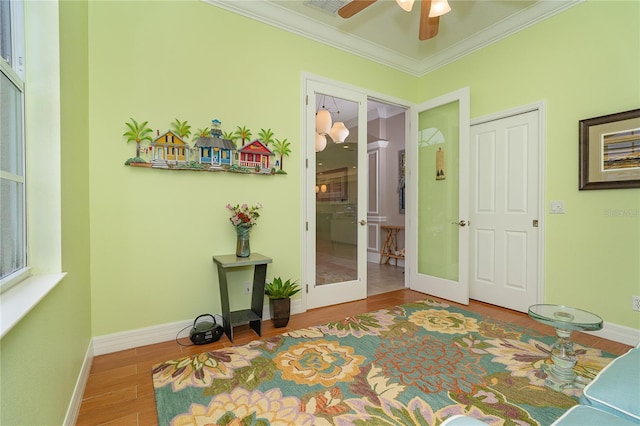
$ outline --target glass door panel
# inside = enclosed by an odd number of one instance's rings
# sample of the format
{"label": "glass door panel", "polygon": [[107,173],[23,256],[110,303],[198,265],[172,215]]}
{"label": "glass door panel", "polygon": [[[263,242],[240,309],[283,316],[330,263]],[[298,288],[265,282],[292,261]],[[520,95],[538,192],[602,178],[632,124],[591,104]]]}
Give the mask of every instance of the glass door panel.
{"label": "glass door panel", "polygon": [[454,219],[458,217],[459,205],[459,182],[458,143],[459,137],[458,116],[459,102],[455,101],[419,113],[418,148],[418,175],[419,182],[417,203],[421,207],[418,211],[418,273],[456,281],[458,280],[458,252],[459,226],[451,226]]}
{"label": "glass door panel", "polygon": [[345,143],[327,143],[325,149],[316,153],[316,180],[315,184],[316,202],[316,285],[323,285],[354,280],[358,279],[357,268],[357,243],[358,225],[357,220],[359,207],[357,201],[358,184],[357,167],[357,150],[350,146],[348,137]]}
{"label": "glass door panel", "polygon": [[468,180],[469,90],[465,88],[426,102],[414,108],[412,116],[412,128],[416,130],[407,148],[407,158],[408,176],[407,187],[410,195],[407,200],[407,207],[413,220],[408,221],[408,250],[406,257],[409,267],[410,287],[415,290],[461,303],[468,303],[468,248],[469,234],[467,225],[469,204]]}
{"label": "glass door panel", "polygon": [[[366,130],[361,132],[360,128],[366,129],[366,96],[361,94],[315,82],[308,82],[308,97],[306,133],[313,144],[313,148],[308,144],[310,163],[307,172],[307,194],[311,195],[307,204],[308,213],[311,217],[307,238],[307,282],[309,286],[307,302],[308,308],[346,302],[366,297],[366,239],[367,191],[366,178]],[[331,117],[330,130],[316,127],[316,113],[324,109],[328,110]],[[347,137],[340,137],[335,131],[336,122],[342,122],[348,130]]]}

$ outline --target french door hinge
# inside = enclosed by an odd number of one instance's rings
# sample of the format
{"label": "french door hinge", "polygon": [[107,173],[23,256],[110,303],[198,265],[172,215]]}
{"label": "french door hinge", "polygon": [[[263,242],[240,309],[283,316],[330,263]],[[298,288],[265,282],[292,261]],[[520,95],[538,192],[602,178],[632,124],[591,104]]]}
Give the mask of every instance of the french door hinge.
{"label": "french door hinge", "polygon": [[307,295],[309,291],[309,287],[307,283],[306,285],[306,291]]}
{"label": "french door hinge", "polygon": [[306,225],[306,231],[310,230],[309,229],[309,224],[307,220]]}

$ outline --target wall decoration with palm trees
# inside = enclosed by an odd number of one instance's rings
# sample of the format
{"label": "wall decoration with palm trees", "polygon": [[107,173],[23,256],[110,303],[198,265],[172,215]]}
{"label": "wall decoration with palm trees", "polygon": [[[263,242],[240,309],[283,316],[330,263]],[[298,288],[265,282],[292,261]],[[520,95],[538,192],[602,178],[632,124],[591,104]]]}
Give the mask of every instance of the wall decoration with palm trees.
{"label": "wall decoration with palm trees", "polygon": [[224,132],[221,127],[221,122],[216,119],[212,120],[211,126],[199,129],[193,133],[192,146],[187,142],[192,135],[191,127],[186,120],[182,121],[176,118],[170,129],[163,133],[158,130],[155,137],[147,121],[139,122],[132,118],[126,123],[127,131],[122,135],[127,137],[127,142],[136,142],[136,155],[126,161],[124,165],[172,170],[223,171],[250,174],[263,174],[267,175],[286,174],[283,168],[283,159],[291,154],[291,144],[285,139],[276,139],[272,129],[260,129],[256,139],[252,139],[252,132],[245,126],[239,127],[233,132]]}

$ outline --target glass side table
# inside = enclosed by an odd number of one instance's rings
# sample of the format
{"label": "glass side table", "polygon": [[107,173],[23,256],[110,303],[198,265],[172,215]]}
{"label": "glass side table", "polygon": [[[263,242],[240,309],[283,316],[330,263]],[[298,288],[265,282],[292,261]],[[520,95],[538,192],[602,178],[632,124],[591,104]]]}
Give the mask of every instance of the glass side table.
{"label": "glass side table", "polygon": [[528,314],[532,319],[555,328],[558,341],[551,346],[551,365],[545,364],[545,372],[547,373],[546,386],[558,390],[565,387],[583,387],[590,380],[576,375],[573,369],[577,361],[577,357],[574,351],[571,336],[572,331],[593,331],[602,329],[603,321],[599,316],[586,311],[566,306],[549,304],[537,304],[529,307]]}

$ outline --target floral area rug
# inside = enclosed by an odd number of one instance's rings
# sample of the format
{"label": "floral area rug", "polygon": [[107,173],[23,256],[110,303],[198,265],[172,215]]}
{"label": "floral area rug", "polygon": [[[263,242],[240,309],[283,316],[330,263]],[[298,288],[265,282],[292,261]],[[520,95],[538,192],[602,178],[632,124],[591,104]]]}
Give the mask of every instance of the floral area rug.
{"label": "floral area rug", "polygon": [[[153,377],[159,425],[437,425],[454,414],[467,414],[492,425],[549,425],[578,401],[580,390],[568,389],[558,392],[545,387],[542,365],[548,361],[548,351],[555,338],[503,322],[498,322],[447,304],[429,299],[380,310],[238,346],[203,353],[196,356],[173,360],[154,366]],[[575,345],[579,357],[576,373],[593,378],[614,356],[591,348]]]}

